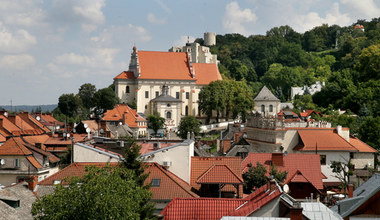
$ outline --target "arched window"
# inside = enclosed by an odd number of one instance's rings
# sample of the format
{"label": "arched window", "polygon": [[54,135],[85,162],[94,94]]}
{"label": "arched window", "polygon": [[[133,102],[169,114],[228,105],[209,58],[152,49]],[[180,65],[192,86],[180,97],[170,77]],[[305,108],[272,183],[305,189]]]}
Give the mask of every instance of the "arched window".
{"label": "arched window", "polygon": [[265,105],[261,105],[261,112],[265,112]]}
{"label": "arched window", "polygon": [[188,116],[188,106],[186,106],[185,109],[185,116]]}
{"label": "arched window", "polygon": [[273,112],[273,105],[270,105],[269,108],[269,112]]}
{"label": "arched window", "polygon": [[171,119],[171,112],[169,110],[166,114],[166,118],[169,119]]}
{"label": "arched window", "polygon": [[130,93],[130,89],[129,86],[126,86],[126,93]]}

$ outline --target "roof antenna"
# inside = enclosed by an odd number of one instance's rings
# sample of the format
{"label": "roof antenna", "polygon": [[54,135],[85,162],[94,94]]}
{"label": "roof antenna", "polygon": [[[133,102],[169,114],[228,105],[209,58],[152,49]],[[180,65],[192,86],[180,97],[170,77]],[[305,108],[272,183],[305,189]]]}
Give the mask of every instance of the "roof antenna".
{"label": "roof antenna", "polygon": [[189,38],[189,36],[187,36],[187,43],[190,43]]}

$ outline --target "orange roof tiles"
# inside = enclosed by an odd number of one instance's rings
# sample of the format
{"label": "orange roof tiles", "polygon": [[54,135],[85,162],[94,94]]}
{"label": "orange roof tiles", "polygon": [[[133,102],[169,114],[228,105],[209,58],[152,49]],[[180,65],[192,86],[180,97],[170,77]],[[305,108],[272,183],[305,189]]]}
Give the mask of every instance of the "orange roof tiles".
{"label": "orange roof tiles", "polygon": [[240,179],[241,177],[241,158],[239,157],[192,157],[191,160],[191,172],[190,185],[197,189],[199,189],[201,185],[196,182],[198,178],[213,166],[216,165],[225,165],[229,167],[232,172],[236,174]]}
{"label": "orange roof tiles", "polygon": [[[283,172],[288,171],[287,178],[283,183],[289,183],[296,174],[300,176],[300,173],[318,190],[323,189],[322,176],[320,161],[320,156],[317,154],[288,154],[287,156],[283,156],[283,166],[276,166],[277,170]],[[247,157],[241,162],[243,172],[247,172],[250,164],[256,166],[257,162],[265,166],[268,172],[271,164],[272,157],[272,153],[249,153]],[[296,176],[298,178],[294,180],[300,180],[301,177]]]}
{"label": "orange roof tiles", "polygon": [[379,152],[373,148],[360,140],[360,139],[351,136],[349,139],[350,144],[354,146],[359,152],[370,152],[374,153]]}
{"label": "orange roof tiles", "polygon": [[175,220],[179,219],[184,220],[191,220],[195,219],[200,220],[217,220],[224,216],[227,216],[230,212],[234,210],[238,207],[246,202],[246,200],[240,199],[214,198],[176,198],[169,203],[161,212],[165,220]]}
{"label": "orange roof tiles", "polygon": [[64,123],[59,121],[54,118],[52,114],[47,114],[43,113],[41,114],[36,114],[36,116],[38,116],[41,118],[40,122],[45,125],[52,125],[63,126],[64,124]]}
{"label": "orange roof tiles", "polygon": [[144,184],[150,184],[152,181],[152,179],[160,179],[160,186],[156,187],[151,187],[150,189],[153,193],[152,200],[171,200],[177,197],[186,198],[196,198],[200,196],[191,191],[191,186],[183,180],[171,172],[165,169],[156,163],[149,163],[149,167],[145,171],[150,173]]}
{"label": "orange roof tiles", "polygon": [[[72,177],[76,176],[80,177],[85,174],[85,167],[87,166],[91,166],[104,167],[107,163],[73,163],[68,166],[54,174],[43,180],[38,183],[40,185],[54,185],[54,181],[57,180],[61,180],[63,185],[68,183],[68,182],[63,180],[67,179],[66,178],[70,179]],[[111,166],[115,166],[119,164],[117,163],[109,163]]]}
{"label": "orange roof tiles", "polygon": [[50,137],[46,134],[42,134],[44,135],[39,135],[27,136],[23,136],[23,139],[27,142],[33,145],[35,145],[37,143],[45,143],[49,138]]}
{"label": "orange roof tiles", "polygon": [[38,163],[34,156],[28,156],[26,157],[29,162],[37,169],[42,168],[42,165]]}
{"label": "orange roof tiles", "polygon": [[316,151],[316,147],[318,151],[356,151],[358,150],[354,147],[332,129],[328,130],[314,129],[308,130],[298,130],[299,137],[302,143],[294,148],[295,150],[304,151]]}
{"label": "orange roof tiles", "polygon": [[311,115],[313,113],[317,114],[318,115],[323,115],[321,113],[314,110],[305,110],[304,112],[300,112],[300,116],[303,117],[307,117]]}
{"label": "orange roof tiles", "polygon": [[32,152],[26,148],[23,144],[22,140],[18,137],[19,138],[11,138],[7,140],[4,144],[0,146],[0,155],[23,155],[32,155]]}
{"label": "orange roof tiles", "polygon": [[0,115],[0,130],[6,134],[9,135],[17,135],[15,136],[21,135],[22,132],[21,129],[14,124],[6,117],[2,115]]}
{"label": "orange roof tiles", "polygon": [[[187,80],[196,81],[196,84],[202,85],[206,85],[213,81],[218,80],[222,80],[220,73],[216,64],[196,63],[192,63],[192,67],[195,74],[195,78],[193,78],[189,65],[188,60],[187,53],[183,52],[169,52],[147,51],[137,51],[138,56],[140,69],[140,74],[139,79],[150,79],[173,80]],[[132,72],[128,71],[124,71],[113,79],[137,79]]]}
{"label": "orange roof tiles", "polygon": [[154,79],[179,80],[194,80],[191,75],[188,65],[188,59],[186,53],[167,52],[145,51],[138,51],[138,55],[141,74],[140,79]]}
{"label": "orange roof tiles", "polygon": [[200,184],[206,183],[209,184],[225,183],[226,184],[242,184],[243,182],[242,178],[238,176],[226,165],[214,165],[211,167],[203,174],[198,178],[196,182]]}
{"label": "orange roof tiles", "polygon": [[22,118],[22,119],[35,129],[39,130],[40,135],[42,133],[50,132],[50,130],[34,118],[27,112],[21,112],[16,115]]}
{"label": "orange roof tiles", "polygon": [[196,63],[192,63],[193,66],[195,74],[195,78],[197,79],[196,84],[203,85],[208,85],[210,82],[218,80],[222,80],[222,78],[219,72],[218,68],[216,64]]}
{"label": "orange roof tiles", "polygon": [[146,119],[145,119],[138,114],[137,114],[136,110],[135,110],[124,104],[118,104],[113,108],[115,109],[107,110],[107,111],[102,119],[102,120],[107,121],[120,121],[125,123],[130,127],[147,127],[141,125],[139,126],[137,122],[140,121],[146,121]]}

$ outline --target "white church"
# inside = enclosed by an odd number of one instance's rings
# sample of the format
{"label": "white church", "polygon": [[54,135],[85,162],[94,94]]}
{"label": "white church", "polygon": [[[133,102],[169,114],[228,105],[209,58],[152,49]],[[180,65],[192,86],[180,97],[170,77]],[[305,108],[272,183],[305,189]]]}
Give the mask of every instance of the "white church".
{"label": "white church", "polygon": [[[127,103],[136,102],[137,106],[137,112],[146,116],[156,111],[160,113],[161,117],[166,118],[166,124],[168,128],[177,128],[181,118],[188,115],[201,117],[198,107],[198,95],[201,88],[213,81],[222,79],[218,69],[218,62],[216,56],[211,54],[208,47],[202,46],[196,43],[189,43],[183,47],[171,48],[169,52],[145,51],[140,51],[135,47],[132,48],[131,58],[128,70],[121,73],[114,78],[115,91],[122,103]],[[205,33],[206,38],[205,42],[209,45],[215,44],[215,34],[211,33]]]}

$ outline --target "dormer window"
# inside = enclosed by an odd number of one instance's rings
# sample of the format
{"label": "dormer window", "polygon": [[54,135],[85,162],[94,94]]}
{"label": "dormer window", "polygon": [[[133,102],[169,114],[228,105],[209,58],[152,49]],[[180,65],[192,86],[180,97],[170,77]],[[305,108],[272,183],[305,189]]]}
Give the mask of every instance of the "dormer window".
{"label": "dormer window", "polygon": [[152,179],[152,183],[151,186],[154,187],[159,187],[160,185],[160,179]]}

